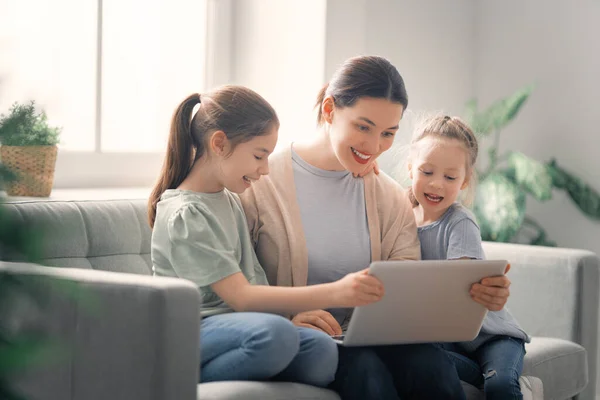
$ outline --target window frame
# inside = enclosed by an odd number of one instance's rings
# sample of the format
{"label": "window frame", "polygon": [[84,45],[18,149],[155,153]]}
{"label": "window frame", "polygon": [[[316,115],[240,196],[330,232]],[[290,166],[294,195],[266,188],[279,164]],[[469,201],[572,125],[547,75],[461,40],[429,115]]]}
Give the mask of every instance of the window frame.
{"label": "window frame", "polygon": [[[72,151],[59,149],[55,171],[54,188],[148,187],[154,184],[162,166],[164,152],[110,152],[102,151],[102,129],[101,125],[102,115],[101,103],[102,97],[102,13],[104,0],[97,0],[98,9],[97,24],[96,61],[96,117],[94,129],[94,151]],[[207,11],[205,25],[207,30],[206,35],[205,87],[209,88],[227,83],[231,77],[232,53],[232,22],[233,16],[232,0],[206,0]]]}

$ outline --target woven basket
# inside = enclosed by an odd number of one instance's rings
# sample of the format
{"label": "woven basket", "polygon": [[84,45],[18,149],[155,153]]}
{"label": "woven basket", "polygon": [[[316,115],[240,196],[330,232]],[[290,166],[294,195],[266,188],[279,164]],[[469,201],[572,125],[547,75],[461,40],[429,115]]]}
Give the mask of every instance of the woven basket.
{"label": "woven basket", "polygon": [[48,197],[52,190],[57,152],[57,146],[6,146],[2,145],[0,149],[1,162],[18,175],[18,181],[7,184],[6,190],[9,196],[19,196]]}

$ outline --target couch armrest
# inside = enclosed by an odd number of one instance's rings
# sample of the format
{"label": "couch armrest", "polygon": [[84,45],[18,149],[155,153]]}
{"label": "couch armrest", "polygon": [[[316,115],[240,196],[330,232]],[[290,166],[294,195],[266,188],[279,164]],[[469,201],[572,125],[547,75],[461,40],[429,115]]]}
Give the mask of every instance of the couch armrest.
{"label": "couch armrest", "polygon": [[[73,400],[196,399],[199,363],[199,292],[193,284],[185,280],[77,269],[52,268],[26,264],[0,263],[0,271],[33,279],[36,283],[36,296],[42,296],[42,306],[32,304],[31,297],[20,292],[11,298],[11,308],[0,308],[0,317],[13,334],[21,335],[34,332],[58,339],[67,348],[60,359],[18,374],[14,381],[17,388],[29,399]],[[73,288],[77,289],[80,301],[73,300]],[[64,282],[73,282],[65,287]]]}
{"label": "couch armrest", "polygon": [[511,294],[507,307],[530,335],[551,337],[569,340],[582,345],[588,352],[588,362],[589,382],[587,387],[580,395],[580,399],[594,399],[596,387],[598,350],[599,285],[600,287],[599,260],[594,253],[582,250],[484,242],[484,249],[488,259],[507,259],[511,264],[511,270],[508,275],[512,279]]}

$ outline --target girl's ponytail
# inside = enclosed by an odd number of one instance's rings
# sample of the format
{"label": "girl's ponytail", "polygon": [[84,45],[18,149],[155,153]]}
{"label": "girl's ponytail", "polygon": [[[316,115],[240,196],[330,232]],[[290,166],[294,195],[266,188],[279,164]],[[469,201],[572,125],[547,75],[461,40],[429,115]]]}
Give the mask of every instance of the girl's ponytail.
{"label": "girl's ponytail", "polygon": [[[201,100],[199,94],[190,95],[178,106],[172,118],[167,151],[160,176],[153,190],[148,202],[148,221],[151,227],[154,227],[157,205],[163,193],[168,189],[175,189],[181,185],[191,171],[195,161],[207,154],[207,146],[210,135],[217,131],[223,131],[231,145],[231,151],[240,143],[248,141],[257,136],[267,135],[274,129],[279,129],[279,121],[275,111],[269,103],[257,93],[243,86],[225,85],[203,94]],[[201,106],[192,119],[193,109],[202,102]]]}
{"label": "girl's ponytail", "polygon": [[194,107],[201,102],[199,94],[192,94],[185,99],[177,108],[172,117],[167,149],[160,176],[150,196],[148,204],[148,221],[151,227],[153,227],[156,215],[156,208],[162,194],[168,189],[172,189],[176,188],[181,184],[188,174],[193,164],[195,153],[202,154],[204,149],[198,147],[203,147],[203,143],[197,143],[194,139],[192,132],[192,114]]}

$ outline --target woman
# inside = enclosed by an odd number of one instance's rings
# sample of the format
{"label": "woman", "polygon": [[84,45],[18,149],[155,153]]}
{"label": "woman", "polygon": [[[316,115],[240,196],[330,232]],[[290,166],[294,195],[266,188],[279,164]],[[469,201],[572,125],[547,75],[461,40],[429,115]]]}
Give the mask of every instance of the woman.
{"label": "woman", "polygon": [[[376,260],[420,259],[420,249],[415,221],[410,204],[403,189],[385,174],[368,174],[362,178],[354,178],[372,167],[376,158],[391,147],[408,100],[403,80],[396,68],[383,58],[368,56],[353,58],[345,62],[319,94],[317,102],[319,131],[315,140],[305,144],[295,144],[270,158],[270,176],[252,185],[241,197],[257,255],[270,283],[283,286],[302,286],[334,281],[351,271],[360,271]],[[338,372],[332,386],[345,399],[465,399],[455,367],[442,349],[432,344],[355,348],[340,347]],[[298,313],[291,319],[294,324],[321,330],[331,335],[340,334],[350,319],[350,309],[332,309]],[[502,308],[508,296],[508,278],[492,278],[487,286],[477,284],[472,288],[473,298],[490,309]]]}

